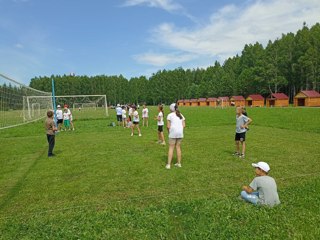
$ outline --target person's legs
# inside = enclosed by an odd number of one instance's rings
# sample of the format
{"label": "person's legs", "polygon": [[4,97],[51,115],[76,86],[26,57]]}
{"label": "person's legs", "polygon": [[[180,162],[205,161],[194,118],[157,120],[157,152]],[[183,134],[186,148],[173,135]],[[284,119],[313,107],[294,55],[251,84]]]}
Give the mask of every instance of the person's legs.
{"label": "person's legs", "polygon": [[245,141],[243,141],[241,142],[242,146],[242,154],[244,157],[245,153],[246,147]]}
{"label": "person's legs", "polygon": [[47,134],[47,138],[48,144],[49,145],[48,148],[48,156],[52,156],[53,155],[53,151],[55,143],[55,135],[51,135]]}
{"label": "person's legs", "polygon": [[255,205],[258,203],[258,194],[259,196],[258,192],[254,192],[250,194],[249,195],[246,191],[242,191],[241,193],[241,197],[246,201],[251,203]]}
{"label": "person's legs", "polygon": [[148,127],[148,118],[145,118],[146,122],[146,127]]}
{"label": "person's legs", "polygon": [[160,132],[160,141],[165,144],[165,141],[163,132]]}
{"label": "person's legs", "polygon": [[175,148],[175,143],[174,139],[169,139],[169,144],[168,157],[168,161],[166,167],[166,168],[170,168],[173,156],[174,146]]}
{"label": "person's legs", "polygon": [[235,141],[236,147],[236,153],[240,154],[240,142],[239,141]]}
{"label": "person's legs", "polygon": [[132,124],[131,129],[131,136],[135,135],[134,134],[134,132],[135,124]]}
{"label": "person's legs", "polygon": [[138,131],[140,137],[141,135],[141,133],[140,128],[138,123],[137,126],[136,124]]}
{"label": "person's legs", "polygon": [[182,155],[181,150],[181,141],[180,140],[176,142],[176,146],[177,158],[177,163],[180,164],[181,164]]}

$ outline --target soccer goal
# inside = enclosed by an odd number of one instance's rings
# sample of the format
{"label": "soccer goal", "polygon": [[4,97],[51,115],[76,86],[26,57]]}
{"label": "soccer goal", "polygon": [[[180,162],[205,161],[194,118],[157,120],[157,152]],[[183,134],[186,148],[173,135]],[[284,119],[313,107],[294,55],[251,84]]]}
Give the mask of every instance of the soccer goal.
{"label": "soccer goal", "polygon": [[[0,129],[8,128],[17,126],[25,124],[31,122],[39,120],[45,117],[48,109],[52,109],[52,100],[51,93],[47,92],[40,91],[29,87],[13,79],[2,74],[0,74]],[[30,96],[35,96],[38,98],[30,98]]]}
{"label": "soccer goal", "polygon": [[107,100],[106,95],[65,95],[63,96],[55,96],[56,104],[56,106],[60,105],[62,109],[66,104],[70,110],[71,108],[72,112],[73,119],[91,119],[104,118],[110,115],[108,113]]}

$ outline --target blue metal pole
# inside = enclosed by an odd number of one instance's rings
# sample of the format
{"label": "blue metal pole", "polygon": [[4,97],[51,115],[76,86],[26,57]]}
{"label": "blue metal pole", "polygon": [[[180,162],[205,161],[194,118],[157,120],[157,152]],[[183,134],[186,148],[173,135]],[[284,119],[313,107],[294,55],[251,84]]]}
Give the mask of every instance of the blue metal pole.
{"label": "blue metal pole", "polygon": [[56,127],[58,127],[57,124],[56,109],[55,93],[54,79],[52,77],[52,100],[53,104],[54,116],[54,121],[56,125]]}

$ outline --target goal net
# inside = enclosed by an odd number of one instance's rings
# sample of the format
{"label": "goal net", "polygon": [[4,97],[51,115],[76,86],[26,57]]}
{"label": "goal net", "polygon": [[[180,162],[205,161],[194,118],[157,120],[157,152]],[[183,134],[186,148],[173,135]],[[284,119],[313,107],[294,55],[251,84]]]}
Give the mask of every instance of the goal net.
{"label": "goal net", "polygon": [[[0,129],[8,128],[17,126],[31,122],[36,121],[45,117],[48,109],[52,109],[52,100],[51,93],[47,92],[40,91],[29,87],[10,78],[0,73]],[[30,96],[36,96],[36,98],[30,98]]]}
{"label": "goal net", "polygon": [[55,96],[56,104],[56,106],[60,105],[62,109],[63,107],[67,105],[70,110],[72,110],[72,115],[74,120],[79,119],[93,119],[104,118],[108,116],[108,112],[106,95],[67,95],[63,96]]}

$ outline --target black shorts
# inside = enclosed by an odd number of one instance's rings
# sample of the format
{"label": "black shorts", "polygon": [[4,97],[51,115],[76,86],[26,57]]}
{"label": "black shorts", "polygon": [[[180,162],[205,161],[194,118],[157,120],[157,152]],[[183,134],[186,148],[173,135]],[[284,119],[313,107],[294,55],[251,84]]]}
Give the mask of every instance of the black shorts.
{"label": "black shorts", "polygon": [[242,132],[244,133],[236,133],[235,136],[235,141],[239,141],[244,142],[245,140],[245,136],[246,132]]}
{"label": "black shorts", "polygon": [[117,121],[120,122],[122,121],[122,115],[117,115]]}
{"label": "black shorts", "polygon": [[63,119],[58,119],[57,122],[57,124],[62,124],[63,123]]}
{"label": "black shorts", "polygon": [[158,125],[158,132],[163,132],[163,125]]}
{"label": "black shorts", "polygon": [[139,122],[133,122],[134,125],[139,125]]}

